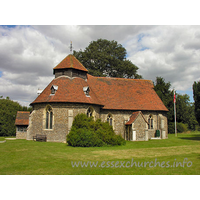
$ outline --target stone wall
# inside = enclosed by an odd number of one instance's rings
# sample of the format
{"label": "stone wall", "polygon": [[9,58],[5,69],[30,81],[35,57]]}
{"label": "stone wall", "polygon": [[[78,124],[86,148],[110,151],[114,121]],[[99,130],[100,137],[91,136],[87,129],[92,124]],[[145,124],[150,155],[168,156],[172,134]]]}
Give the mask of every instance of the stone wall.
{"label": "stone wall", "polygon": [[18,131],[18,127],[16,127],[16,139],[26,139],[27,137],[27,131]]}
{"label": "stone wall", "polygon": [[[27,136],[27,140],[32,140],[33,136],[37,134],[43,134],[47,135],[47,141],[61,142],[65,142],[66,140],[66,136],[69,132],[74,118],[77,114],[81,113],[85,113],[86,114],[88,109],[90,106],[86,104],[81,104],[59,103],[51,103],[49,104],[35,104],[34,107],[33,111],[30,115],[29,126]],[[53,124],[52,129],[46,129],[46,106],[50,106],[53,112]],[[95,119],[99,119],[99,107],[97,106],[91,106],[94,110],[93,115]]]}
{"label": "stone wall", "polygon": [[132,130],[136,131],[136,140],[145,140],[145,131],[146,131],[148,127],[147,128],[147,124],[141,114],[139,114],[139,115],[132,125]]}
{"label": "stone wall", "polygon": [[[95,105],[82,104],[64,103],[57,103],[43,104],[35,104],[33,111],[30,115],[28,131],[27,136],[27,140],[32,140],[33,136],[37,134],[43,134],[47,135],[47,141],[62,142],[66,142],[66,136],[69,132],[73,122],[74,117],[79,113],[83,113],[87,114],[87,111],[90,106],[93,110],[94,108],[93,116],[95,120],[99,118],[105,123],[109,114],[112,116],[113,128],[116,134],[120,135],[125,139],[126,129],[125,123],[128,122],[131,115],[134,111],[128,111],[106,110],[100,109],[100,107]],[[148,129],[148,139],[155,137],[155,133],[157,129],[162,133],[161,137],[164,139],[168,137],[167,117],[165,112],[147,111],[142,111],[143,114],[147,122],[148,122],[149,115],[152,115],[153,121],[153,129]],[[52,129],[46,129],[46,108],[48,104],[51,107],[53,112],[53,125]],[[140,129],[142,126],[146,126],[144,120],[140,122],[139,118],[137,124],[135,128],[139,130],[137,140],[144,137],[144,133],[141,132]]]}
{"label": "stone wall", "polygon": [[[108,114],[111,114],[113,118],[113,129],[115,130],[116,134],[121,135],[124,139],[125,137],[126,130],[125,126],[126,122],[128,122],[131,115],[134,111],[125,111],[107,110],[102,110],[100,111],[101,115],[101,120],[106,122]],[[148,137],[149,139],[153,137],[155,137],[156,130],[160,130],[160,132],[161,134],[164,130],[165,132],[165,137],[162,139],[168,138],[168,134],[167,115],[166,117],[167,113],[166,112],[148,111],[142,111],[143,114],[147,122],[150,115],[152,116],[153,120],[153,129],[148,129]],[[163,120],[163,126],[161,129],[161,122]]]}
{"label": "stone wall", "polygon": [[125,111],[109,110],[102,110],[100,111],[101,113],[101,119],[104,123],[105,121],[106,123],[107,119],[109,113],[112,117],[113,121],[113,128],[115,132],[117,135],[121,135],[124,139],[125,137],[125,124],[129,119],[129,118],[133,112],[131,111]]}

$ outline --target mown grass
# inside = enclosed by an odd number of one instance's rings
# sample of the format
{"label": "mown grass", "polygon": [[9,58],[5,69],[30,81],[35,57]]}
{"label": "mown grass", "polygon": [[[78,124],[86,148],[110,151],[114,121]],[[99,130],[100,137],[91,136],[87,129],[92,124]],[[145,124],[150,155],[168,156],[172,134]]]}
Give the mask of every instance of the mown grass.
{"label": "mown grass", "polygon": [[[177,138],[173,135],[169,135],[169,139],[163,140],[155,140],[135,142],[128,141],[125,146],[103,147],[91,147],[87,148],[75,147],[70,147],[63,143],[38,142],[22,140],[8,140],[4,143],[0,144],[0,175],[21,174],[48,175],[55,174],[59,175],[76,174],[154,174],[200,174],[200,132],[194,132],[189,134],[178,134]],[[71,162],[77,162],[79,161],[86,162],[90,161],[95,163],[98,161],[97,167],[80,167],[72,167]],[[176,163],[179,162],[183,163],[184,159],[189,163],[187,168],[187,163],[181,167],[180,165],[176,167]],[[138,164],[139,161],[140,167],[134,165],[130,167],[132,159]],[[110,164],[112,160],[116,167]],[[165,161],[165,166],[160,164]],[[150,167],[148,163],[153,162]],[[155,166],[155,161],[156,159],[157,165]],[[146,161],[146,167],[143,166]],[[128,162],[127,167],[124,165]],[[102,164],[103,167],[98,167]]]}

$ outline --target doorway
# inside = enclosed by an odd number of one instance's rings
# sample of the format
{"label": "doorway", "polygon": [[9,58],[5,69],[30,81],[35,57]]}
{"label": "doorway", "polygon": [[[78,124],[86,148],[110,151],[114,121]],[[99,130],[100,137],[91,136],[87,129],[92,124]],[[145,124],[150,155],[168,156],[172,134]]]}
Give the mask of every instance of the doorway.
{"label": "doorway", "polygon": [[125,140],[132,141],[136,141],[136,130],[133,130],[132,128],[132,124],[130,125],[126,125],[126,129]]}

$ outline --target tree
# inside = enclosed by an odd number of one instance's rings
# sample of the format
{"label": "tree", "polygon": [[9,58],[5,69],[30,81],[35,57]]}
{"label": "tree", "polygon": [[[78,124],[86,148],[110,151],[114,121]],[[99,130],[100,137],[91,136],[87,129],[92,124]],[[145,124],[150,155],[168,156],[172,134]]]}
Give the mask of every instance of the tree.
{"label": "tree", "polygon": [[98,39],[97,41],[93,41],[88,45],[90,46],[86,47],[84,51],[80,50],[81,51],[74,51],[73,54],[88,70],[90,75],[97,76],[101,76],[127,78],[135,78],[139,79],[143,77],[137,74],[138,67],[131,62],[131,61],[126,59],[126,57],[127,53],[125,48],[120,44],[113,40],[114,41],[109,41],[105,39]]}
{"label": "tree", "polygon": [[0,99],[0,136],[10,136],[15,135],[16,131],[15,126],[15,121],[17,113],[17,111],[24,111],[31,110],[31,108],[28,108],[24,106],[22,106],[17,102],[12,101],[9,97],[6,97],[6,99]]}
{"label": "tree", "polygon": [[195,112],[196,119],[200,125],[200,82],[194,82],[193,87],[193,96],[194,100]]}
{"label": "tree", "polygon": [[166,83],[165,84],[165,79],[161,77],[156,77],[156,82],[154,84],[154,89],[162,101],[169,111],[167,114],[168,122],[170,122],[174,120],[174,116],[173,112],[174,114],[173,99],[173,91],[170,90],[171,84],[170,82]]}
{"label": "tree", "polygon": [[[188,123],[188,122],[190,118],[191,113],[188,111],[192,111],[192,109],[190,109],[191,105],[190,104],[190,99],[189,95],[185,94],[181,95],[182,94],[177,94],[176,97],[176,110],[177,122],[181,122],[185,124]],[[193,113],[194,115],[194,112]]]}
{"label": "tree", "polygon": [[195,116],[195,108],[194,103],[190,103],[190,106],[188,111],[189,115],[188,119],[189,117],[189,119],[187,123],[188,123],[188,129],[192,130],[196,130],[196,125],[197,127],[198,123]]}
{"label": "tree", "polygon": [[[195,130],[195,127],[197,124],[194,111],[194,106],[191,102],[190,104],[190,99],[188,95],[186,94],[180,95],[182,94],[176,94],[176,114],[177,128],[184,129],[185,131],[185,127],[187,127],[191,130]],[[154,84],[154,89],[169,111],[167,114],[169,131],[171,133],[173,133],[174,129],[174,109],[173,98],[174,90],[170,90],[171,84],[170,82],[165,82],[164,78],[160,77],[156,77],[156,81]]]}

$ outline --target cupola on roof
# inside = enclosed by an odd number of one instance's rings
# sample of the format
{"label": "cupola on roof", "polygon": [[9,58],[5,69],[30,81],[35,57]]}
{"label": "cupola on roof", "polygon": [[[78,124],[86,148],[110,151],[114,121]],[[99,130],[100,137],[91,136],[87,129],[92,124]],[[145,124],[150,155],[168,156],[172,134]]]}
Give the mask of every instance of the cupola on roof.
{"label": "cupola on roof", "polygon": [[56,78],[60,76],[68,76],[70,78],[79,77],[85,80],[87,79],[87,75],[88,71],[74,56],[70,54],[66,57],[53,69],[53,74],[55,75],[55,79]]}
{"label": "cupola on roof", "polygon": [[88,70],[74,57],[76,56],[74,56],[70,54],[71,55],[69,55],[62,60],[54,69],[54,70],[59,69],[76,69],[82,71],[88,72]]}

